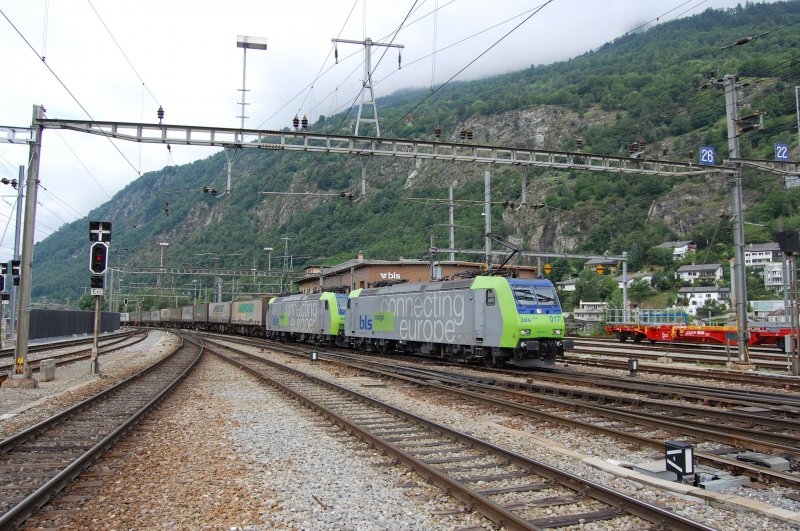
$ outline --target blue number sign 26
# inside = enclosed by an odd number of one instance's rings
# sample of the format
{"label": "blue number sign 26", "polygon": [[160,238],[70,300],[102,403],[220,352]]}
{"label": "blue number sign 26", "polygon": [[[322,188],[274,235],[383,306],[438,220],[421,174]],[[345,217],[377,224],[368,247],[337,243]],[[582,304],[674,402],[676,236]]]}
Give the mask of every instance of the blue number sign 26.
{"label": "blue number sign 26", "polygon": [[705,165],[715,165],[715,148],[707,146],[702,146],[699,153],[700,157],[700,164]]}

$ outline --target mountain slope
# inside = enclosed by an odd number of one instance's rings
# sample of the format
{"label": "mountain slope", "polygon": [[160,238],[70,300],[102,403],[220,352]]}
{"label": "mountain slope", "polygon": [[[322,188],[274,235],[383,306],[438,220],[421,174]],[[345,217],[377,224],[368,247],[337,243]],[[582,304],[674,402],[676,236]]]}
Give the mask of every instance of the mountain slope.
{"label": "mountain slope", "polygon": [[[574,151],[579,137],[585,152],[627,156],[630,142],[645,143],[645,156],[687,161],[700,145],[715,145],[720,158],[727,156],[724,96],[709,80],[731,72],[741,75],[741,115],[756,109],[766,112],[764,129],[742,137],[743,156],[772,159],[772,143],[795,141],[794,85],[800,71],[798,58],[800,2],[795,1],[728,10],[709,10],[697,16],[663,24],[641,34],[627,35],[572,60],[476,81],[450,84],[415,108],[428,90],[405,90],[380,100],[383,136],[431,139],[435,126],[442,126],[444,139],[457,142],[459,128],[472,127],[477,143]],[[34,247],[34,297],[76,300],[88,284],[86,233],[89,219],[113,221],[112,265],[129,269],[160,264],[160,241],[170,243],[166,256],[168,265],[266,267],[265,247],[272,247],[272,266],[280,265],[286,243],[294,265],[340,262],[363,250],[367,258],[422,258],[431,243],[444,248],[447,238],[447,206],[429,198],[447,199],[447,187],[454,182],[456,200],[483,201],[483,166],[414,160],[370,160],[367,165],[368,198],[352,202],[334,195],[344,190],[359,194],[361,167],[356,157],[242,150],[234,161],[234,191],[231,196],[213,197],[200,191],[206,185],[225,188],[225,157],[223,153],[186,165],[166,168],[142,176],[84,219],[64,227]],[[667,239],[695,239],[707,258],[725,258],[730,250],[730,184],[719,178],[662,178],[500,167],[492,169],[492,200],[520,203],[522,176],[527,178],[527,202],[545,207],[533,209],[493,208],[493,226],[530,251],[629,252],[635,269],[651,247]],[[778,227],[797,227],[798,193],[783,193],[778,177],[745,173],[747,220],[767,227],[748,226],[748,241],[767,241]],[[456,243],[459,248],[482,248],[483,206],[458,203]],[[347,116],[322,117],[311,129],[344,135],[353,128],[354,111]],[[170,277],[164,281],[179,294],[191,290],[191,279]],[[129,275],[125,283],[155,284],[155,276]],[[328,192],[335,196],[261,194],[261,192]],[[762,35],[746,45],[721,49],[743,37]]]}

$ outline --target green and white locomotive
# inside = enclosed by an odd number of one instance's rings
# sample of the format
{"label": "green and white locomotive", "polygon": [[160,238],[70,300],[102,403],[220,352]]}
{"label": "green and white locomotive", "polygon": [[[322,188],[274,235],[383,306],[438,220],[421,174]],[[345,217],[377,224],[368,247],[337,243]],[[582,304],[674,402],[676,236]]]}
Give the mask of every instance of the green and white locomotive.
{"label": "green and white locomotive", "polygon": [[479,276],[473,279],[399,284],[377,288],[360,289],[350,292],[345,319],[344,334],[356,348],[391,353],[414,353],[455,361],[482,361],[487,367],[504,363],[527,368],[552,368],[557,358],[563,357],[564,351],[573,348],[573,341],[565,338],[565,324],[555,288],[550,281],[538,279],[512,279],[494,276]]}
{"label": "green and white locomotive", "polygon": [[342,344],[344,325],[343,326],[347,295],[324,292],[315,294],[299,294],[272,298],[269,302],[269,306],[266,319],[265,334],[267,338],[311,342],[322,344]]}

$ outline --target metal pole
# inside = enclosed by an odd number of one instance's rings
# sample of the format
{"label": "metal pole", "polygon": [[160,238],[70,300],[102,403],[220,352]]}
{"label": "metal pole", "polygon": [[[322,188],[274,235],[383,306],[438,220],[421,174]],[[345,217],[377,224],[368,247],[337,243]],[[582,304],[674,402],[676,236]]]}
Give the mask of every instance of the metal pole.
{"label": "metal pole", "polygon": [[792,288],[792,320],[791,329],[792,333],[791,366],[791,374],[796,377],[800,373],[800,326],[798,322],[800,318],[800,308],[798,305],[798,286],[796,258],[793,254],[790,258],[791,277],[790,284]]}
{"label": "metal pole", "polygon": [[[453,186],[452,182],[449,187],[449,202],[448,206],[449,214],[449,244],[451,249],[455,249],[455,233],[454,218],[454,205]],[[453,262],[455,261],[455,253],[451,252],[449,256],[450,261]]]}
{"label": "metal pole", "polygon": [[799,142],[800,144],[800,86],[796,86],[795,88],[796,96],[796,108],[797,116],[798,132],[798,136]]}
{"label": "metal pole", "polygon": [[[734,287],[737,324],[738,364],[749,364],[749,354],[748,350],[749,338],[747,312],[747,299],[744,260],[744,224],[742,202],[742,176],[741,167],[737,167],[734,177],[732,199],[733,203],[735,259],[734,264]],[[728,74],[724,76],[723,83],[726,101],[727,130],[729,153],[730,157],[736,159],[740,158],[739,141],[737,131],[737,109],[736,76]]]}
{"label": "metal pole", "polygon": [[245,113],[245,105],[246,107],[245,98],[246,90],[245,86],[246,72],[246,53],[247,49],[246,45],[243,49],[243,76],[242,91],[241,114],[241,128],[244,129]]}
{"label": "metal pole", "polygon": [[787,325],[791,324],[789,313],[789,281],[790,275],[788,257],[784,252],[782,262],[782,277],[783,290],[784,312],[784,321]]}
{"label": "metal pole", "polygon": [[32,281],[32,263],[38,181],[42,135],[44,128],[38,121],[44,118],[44,106],[34,105],[33,110],[32,128],[35,132],[35,137],[30,146],[29,160],[30,164],[26,182],[25,214],[23,232],[20,265],[19,299],[17,309],[18,322],[17,341],[15,349],[15,373],[27,379],[31,377],[31,372],[27,360],[30,319],[30,305]]}
{"label": "metal pole", "polygon": [[485,208],[484,212],[485,220],[485,261],[487,265],[487,271],[491,270],[492,257],[491,256],[492,249],[491,240],[488,234],[492,231],[491,218],[491,192],[490,183],[491,173],[487,170],[485,173]]}
{"label": "metal pole", "polygon": [[[19,168],[19,175],[17,189],[16,222],[13,259],[20,260],[20,235],[22,228],[23,193],[25,178],[25,167],[21,165]],[[9,336],[12,340],[16,341],[15,333],[16,321],[15,309],[18,296],[18,290],[13,283],[13,274],[12,281],[9,288],[10,296],[9,304],[11,309],[10,313]],[[11,265],[9,264],[9,272]]]}
{"label": "metal pole", "polygon": [[[98,355],[99,333],[101,324],[101,302],[102,296],[95,296],[94,334],[91,355],[90,372],[93,376],[99,374]],[[113,285],[112,290],[113,292]]]}
{"label": "metal pole", "polygon": [[627,252],[623,252],[623,261],[622,259],[623,273],[622,277],[623,279],[623,310],[624,322],[629,323],[628,293],[627,260]]}

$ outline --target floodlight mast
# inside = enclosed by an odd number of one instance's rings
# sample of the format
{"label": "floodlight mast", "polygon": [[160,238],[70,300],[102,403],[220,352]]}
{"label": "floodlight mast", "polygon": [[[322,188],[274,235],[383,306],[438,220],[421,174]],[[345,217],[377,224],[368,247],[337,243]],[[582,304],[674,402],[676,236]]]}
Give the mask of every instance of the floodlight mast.
{"label": "floodlight mast", "polygon": [[237,47],[242,48],[243,50],[243,79],[241,93],[242,91],[241,112],[241,128],[244,129],[244,122],[247,117],[245,114],[246,98],[246,57],[248,49],[261,50],[267,50],[267,42],[266,38],[239,35],[237,38]]}

